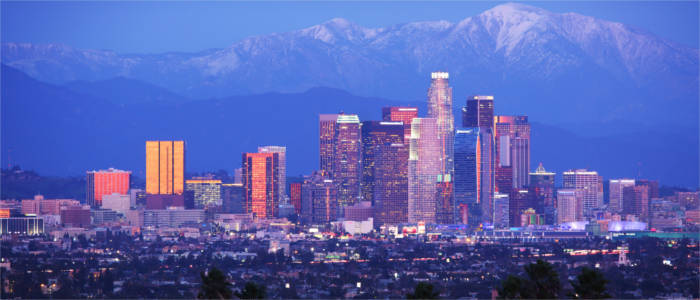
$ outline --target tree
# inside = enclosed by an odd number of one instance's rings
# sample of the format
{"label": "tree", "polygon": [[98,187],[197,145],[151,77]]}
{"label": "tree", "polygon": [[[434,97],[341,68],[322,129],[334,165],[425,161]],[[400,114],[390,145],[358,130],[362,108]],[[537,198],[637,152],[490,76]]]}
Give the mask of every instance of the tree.
{"label": "tree", "polygon": [[198,294],[198,298],[203,299],[229,299],[232,297],[231,284],[227,280],[226,276],[218,269],[214,267],[206,274],[202,271],[200,274],[202,281],[202,285]]}
{"label": "tree", "polygon": [[429,283],[421,282],[416,285],[414,289],[414,293],[407,294],[406,299],[438,299],[439,293],[434,290],[434,286]]}
{"label": "tree", "polygon": [[247,282],[244,288],[241,292],[236,292],[235,294],[238,298],[243,299],[264,299],[266,296],[266,287],[262,285],[259,285],[253,282]]}
{"label": "tree", "polygon": [[536,263],[525,266],[525,271],[528,276],[530,281],[533,285],[534,291],[534,298],[543,299],[549,299],[558,298],[561,287],[558,274],[550,263],[538,259]]}
{"label": "tree", "polygon": [[502,283],[502,287],[499,291],[499,297],[511,299],[514,298],[526,298],[549,299],[559,298],[559,294],[561,287],[558,274],[550,263],[538,259],[537,262],[524,267],[527,278],[521,278],[510,274]]}
{"label": "tree", "polygon": [[581,273],[577,277],[575,281],[571,281],[575,294],[573,295],[575,298],[588,299],[603,299],[612,297],[606,292],[606,285],[608,282],[602,273],[596,269],[592,269],[585,267],[581,269]]}

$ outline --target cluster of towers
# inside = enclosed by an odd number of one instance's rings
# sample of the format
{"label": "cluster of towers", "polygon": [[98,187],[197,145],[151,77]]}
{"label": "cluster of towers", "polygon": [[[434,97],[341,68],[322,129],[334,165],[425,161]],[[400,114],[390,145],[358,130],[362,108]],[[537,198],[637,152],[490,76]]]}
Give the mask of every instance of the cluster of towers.
{"label": "cluster of towers", "polygon": [[[462,110],[462,127],[455,128],[452,93],[447,72],[432,72],[428,95],[427,116],[420,118],[416,107],[385,107],[382,112],[383,121],[361,121],[356,114],[320,114],[319,138],[320,170],[305,182],[301,190],[320,190],[317,195],[309,191],[306,203],[302,200],[301,209],[304,217],[304,207],[308,207],[306,218],[309,222],[342,218],[347,207],[366,201],[371,203],[375,224],[425,223],[460,224],[495,224],[497,218],[510,220],[510,199],[506,199],[505,208],[496,199],[512,198],[513,192],[529,186],[530,127],[526,116],[494,116],[494,96],[470,96]],[[315,217],[316,206],[333,208],[322,210],[323,217]],[[551,175],[550,189],[542,189],[553,193],[554,180]],[[553,194],[544,197],[553,205]]]}

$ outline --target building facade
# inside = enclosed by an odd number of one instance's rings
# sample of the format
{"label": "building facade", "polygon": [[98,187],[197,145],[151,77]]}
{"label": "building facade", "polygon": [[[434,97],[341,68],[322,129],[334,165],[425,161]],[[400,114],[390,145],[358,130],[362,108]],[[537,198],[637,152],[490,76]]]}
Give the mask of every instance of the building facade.
{"label": "building facade", "polygon": [[253,213],[259,218],[272,218],[276,216],[276,212],[279,204],[278,169],[279,157],[279,153],[243,153],[242,161],[245,208],[245,213]]}
{"label": "building facade", "polygon": [[146,194],[182,194],[184,191],[185,151],[184,141],[146,141]]}
{"label": "building facade", "polygon": [[635,186],[635,179],[610,179],[609,182],[609,200],[608,209],[610,212],[617,213],[622,212],[623,208],[623,192],[624,188],[628,187]]}
{"label": "building facade", "polygon": [[[509,188],[522,188],[529,185],[530,155],[530,127],[527,116],[494,116],[494,123],[495,132],[494,137],[494,148],[496,153],[494,156],[496,177],[496,190],[502,192],[509,192]],[[507,178],[498,178],[503,175]],[[509,178],[512,182],[508,183]]]}
{"label": "building facade", "polygon": [[408,162],[409,146],[405,144],[386,144],[380,146],[376,156],[375,172],[374,180],[373,203],[375,216],[374,221],[375,226],[380,226],[384,224],[399,224],[408,222]]}
{"label": "building facade", "polygon": [[557,215],[559,224],[570,222],[583,221],[583,191],[578,189],[559,189],[557,192]]}
{"label": "building facade", "polygon": [[437,120],[433,118],[415,118],[412,123],[411,139],[410,140],[408,164],[408,221],[412,223],[424,222],[427,223],[436,223],[436,188],[437,178],[440,173],[441,167],[441,145],[438,136],[438,131]]}
{"label": "building facade", "polygon": [[402,122],[384,121],[364,121],[361,126],[362,150],[361,199],[361,200],[374,202],[373,198],[375,178],[375,170],[379,148],[387,144],[403,144],[404,127]]}
{"label": "building facade", "polygon": [[535,172],[529,173],[530,180],[529,181],[529,192],[531,197],[533,198],[534,208],[539,214],[543,214],[545,224],[551,225],[555,224],[557,220],[556,215],[556,199],[554,194],[555,190],[555,173],[546,171],[541,162]]}
{"label": "building facade", "polygon": [[86,182],[86,203],[94,207],[100,207],[102,204],[103,196],[115,193],[124,194],[128,193],[130,182],[130,171],[124,171],[111,168],[107,170],[93,171],[87,171]]}
{"label": "building facade", "polygon": [[339,207],[337,195],[338,193],[336,183],[331,179],[329,174],[323,170],[315,172],[304,181],[301,191],[301,200],[302,206],[301,211],[302,221],[308,224],[325,224],[337,220]]}
{"label": "building facade", "polygon": [[411,132],[411,123],[413,119],[418,117],[418,109],[415,107],[383,107],[382,112],[382,120],[385,121],[402,122],[404,129],[404,141],[407,145],[410,138]]}
{"label": "building facade", "polygon": [[286,146],[262,146],[258,148],[258,153],[278,153],[279,158],[278,175],[278,182],[279,190],[278,194],[281,202],[286,200],[286,175],[287,177],[286,168]]}
{"label": "building facade", "polygon": [[581,190],[583,199],[583,216],[592,216],[592,211],[599,208],[603,205],[603,192],[602,177],[599,176],[597,172],[584,169],[578,169],[576,170],[571,170],[563,172],[563,187],[566,189],[574,189]]}

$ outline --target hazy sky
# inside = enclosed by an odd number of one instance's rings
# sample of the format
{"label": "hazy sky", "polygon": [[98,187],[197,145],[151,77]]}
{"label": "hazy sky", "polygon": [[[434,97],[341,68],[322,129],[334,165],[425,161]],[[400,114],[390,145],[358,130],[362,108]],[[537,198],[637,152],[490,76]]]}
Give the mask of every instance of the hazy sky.
{"label": "hazy sky", "polygon": [[[12,2],[2,1],[2,42],[61,43],[80,48],[108,49],[123,53],[153,53],[171,51],[191,51],[225,47],[245,37],[268,33],[289,31],[314,25],[335,17],[342,17],[366,27],[381,27],[394,24],[415,21],[447,20],[453,22],[478,14],[502,2],[467,1],[411,2],[385,1],[381,2],[358,1],[352,2],[157,2],[123,2],[119,1],[97,2]],[[629,24],[692,47],[698,48],[698,1],[637,2],[633,1],[599,2],[585,1],[570,2],[549,1],[545,2],[522,2],[556,12],[574,12],[599,18]]]}

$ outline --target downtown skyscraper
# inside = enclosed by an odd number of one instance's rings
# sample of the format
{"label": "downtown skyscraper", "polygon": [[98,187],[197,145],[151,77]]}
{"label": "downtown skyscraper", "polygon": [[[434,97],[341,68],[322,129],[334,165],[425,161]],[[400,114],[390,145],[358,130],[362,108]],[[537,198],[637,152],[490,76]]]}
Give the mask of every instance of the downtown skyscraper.
{"label": "downtown skyscraper", "polygon": [[584,169],[578,169],[576,170],[571,170],[563,172],[563,187],[566,189],[573,189],[580,190],[582,194],[582,212],[584,216],[592,216],[592,211],[601,207],[603,203],[603,190],[602,179],[597,172]]}
{"label": "downtown skyscraper", "polygon": [[541,162],[535,172],[529,173],[530,179],[529,191],[530,195],[533,199],[537,213],[544,214],[545,218],[545,224],[555,224],[557,219],[556,216],[556,199],[554,195],[555,181],[555,173],[546,171]]}
{"label": "downtown skyscraper", "polygon": [[287,177],[286,168],[286,147],[282,146],[262,146],[258,147],[258,153],[278,153],[279,160],[278,169],[278,178],[279,194],[280,201],[286,200],[286,175]]}
{"label": "downtown skyscraper", "polygon": [[436,208],[436,213],[438,217],[435,222],[444,223],[453,223],[452,213],[453,211],[453,185],[452,181],[454,169],[454,118],[452,108],[452,89],[449,85],[449,73],[445,72],[433,72],[431,75],[431,82],[428,92],[428,111],[427,116],[436,120],[437,137],[439,145],[438,154],[439,154],[438,177],[436,180],[438,187],[436,198],[437,203]]}
{"label": "downtown skyscraper", "polygon": [[408,167],[409,145],[401,143],[396,143],[392,144],[384,144],[379,147],[375,156],[373,194],[374,220],[375,226],[380,226],[384,224],[398,224],[408,222]]}
{"label": "downtown skyscraper", "polygon": [[617,213],[621,212],[624,209],[623,204],[623,194],[624,188],[629,187],[635,186],[635,179],[610,179],[609,182],[609,200],[608,209],[610,212]]}
{"label": "downtown skyscraper", "polygon": [[437,120],[433,118],[415,118],[411,124],[412,128],[410,143],[408,163],[408,221],[412,223],[423,222],[428,223],[435,223],[437,206],[436,202],[437,190],[437,179],[443,165],[440,159],[441,155],[441,145],[438,135],[438,127]]}
{"label": "downtown skyscraper", "polygon": [[528,186],[529,180],[528,174],[530,169],[530,127],[527,116],[494,116],[494,123],[495,163],[494,167],[495,171],[495,177],[496,191],[503,193],[509,193],[512,188],[520,189]]}
{"label": "downtown skyscraper", "polygon": [[87,171],[86,182],[86,203],[93,207],[101,207],[102,203],[103,197],[114,193],[123,194],[127,194],[130,184],[131,171],[124,171],[111,168],[107,170],[91,171]]}
{"label": "downtown skyscraper", "polygon": [[155,195],[160,194],[182,194],[184,190],[185,150],[184,141],[146,141],[146,193]]}
{"label": "downtown skyscraper", "polygon": [[377,162],[377,156],[381,147],[387,144],[404,144],[404,127],[402,122],[382,121],[363,121],[361,126],[362,148],[362,164],[361,187],[361,194],[363,201],[373,201],[374,186],[375,180],[375,169]]}
{"label": "downtown skyscraper", "polygon": [[305,179],[301,187],[301,220],[306,223],[322,224],[331,222],[336,220],[338,216],[338,210],[337,185],[330,177],[327,171],[321,170],[315,172],[310,176]]}
{"label": "downtown skyscraper", "polygon": [[271,218],[276,216],[279,203],[279,178],[278,174],[279,170],[279,153],[275,152],[271,153],[242,153],[242,176],[244,193],[245,213],[253,213],[260,218]]}
{"label": "downtown skyscraper", "polygon": [[360,197],[361,164],[362,154],[360,123],[358,116],[353,114],[321,114],[319,117],[319,152],[320,170],[326,171],[338,186],[338,193],[337,197],[340,205],[339,213],[342,214],[342,208],[356,203]]}
{"label": "downtown skyscraper", "polygon": [[411,132],[411,123],[413,119],[418,117],[418,109],[415,107],[382,107],[382,120],[385,121],[402,122],[404,127],[404,140],[407,145],[410,138]]}

